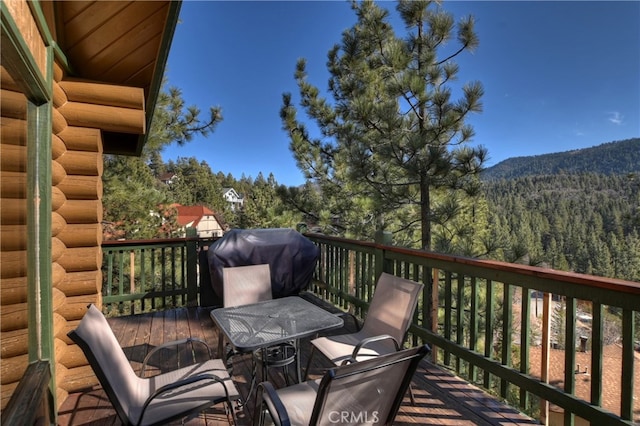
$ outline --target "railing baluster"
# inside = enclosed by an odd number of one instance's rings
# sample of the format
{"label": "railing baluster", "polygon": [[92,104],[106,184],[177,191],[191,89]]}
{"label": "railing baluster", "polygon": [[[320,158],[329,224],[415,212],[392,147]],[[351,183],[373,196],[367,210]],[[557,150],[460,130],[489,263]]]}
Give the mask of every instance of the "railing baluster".
{"label": "railing baluster", "polygon": [[[431,276],[432,281],[431,292],[431,303],[430,316],[431,326],[430,330],[437,335],[439,332],[439,299],[440,295],[439,291],[440,281],[440,273],[438,268],[433,268]],[[432,357],[433,362],[438,362],[438,354],[439,350],[437,346],[433,345],[431,349],[432,349]]]}
{"label": "railing baluster", "polygon": [[[366,281],[367,255],[366,253],[356,252],[356,268],[357,274],[354,291],[354,295],[358,300],[363,300],[363,294],[362,290],[364,286],[363,285]],[[352,313],[355,315],[359,315],[360,311],[358,307],[352,304],[353,309]]]}
{"label": "railing baluster", "polygon": [[172,292],[171,300],[172,304],[171,306],[174,307],[176,306],[176,297],[175,293],[176,287],[176,267],[175,263],[176,257],[176,252],[175,247],[172,246],[170,249],[170,274],[171,278],[170,285]]}
{"label": "railing baluster", "polygon": [[[155,295],[156,285],[156,279],[157,275],[156,266],[156,258],[157,250],[155,249],[151,249],[150,258],[151,256],[151,290]],[[151,299],[151,301],[152,309],[155,310],[157,305],[156,304],[156,298],[154,295]]]}
{"label": "railing baluster", "polygon": [[[575,394],[575,381],[576,359],[576,335],[575,331],[576,321],[576,299],[572,297],[567,297],[566,300],[565,347],[565,365],[564,390],[566,393]],[[564,426],[573,426],[575,422],[575,417],[571,411],[565,409],[564,422]]]}
{"label": "railing baluster", "polygon": [[[529,374],[530,353],[531,329],[531,290],[526,287],[522,287],[521,292],[521,309],[520,352],[519,356],[520,372],[524,374]],[[520,407],[523,409],[527,409],[529,405],[529,393],[524,388],[520,387]]]}
{"label": "railing baluster", "polygon": [[166,279],[167,275],[166,270],[166,247],[162,247],[160,251],[161,269],[161,289],[164,296],[162,298],[162,302],[161,306],[166,309],[167,305],[166,288]]}
{"label": "railing baluster", "polygon": [[[113,276],[113,271],[114,251],[110,249],[107,253],[107,277],[106,296],[112,296]],[[110,304],[108,307],[108,312],[110,312],[112,308]]]}
{"label": "railing baluster", "polygon": [[[119,259],[118,266],[119,270],[118,289],[118,295],[124,295],[124,251],[120,250],[118,253],[118,261]],[[121,301],[118,305],[118,310],[121,315],[123,312],[123,302]]]}
{"label": "railing baluster", "polygon": [[[147,292],[146,269],[146,250],[142,247],[140,250],[140,288],[142,293],[144,294]],[[144,296],[141,300],[141,308],[142,312],[146,312],[146,301],[148,300]]]}
{"label": "railing baluster", "polygon": [[[494,297],[493,284],[491,280],[486,280],[486,300],[485,315],[486,319],[485,328],[485,346],[484,353],[485,357],[490,359],[492,354],[493,348],[494,332],[493,334],[494,311],[494,306],[495,302]],[[484,388],[491,389],[491,379],[489,371],[485,369],[483,375],[484,377],[483,382]]]}
{"label": "railing baluster", "polygon": [[[512,331],[513,313],[513,294],[512,287],[507,284],[502,284],[503,290],[502,317],[502,338],[501,363],[508,367],[512,366],[512,351],[513,335]],[[506,379],[502,379],[500,383],[500,394],[502,398],[507,398],[509,388],[509,384]]]}
{"label": "railing baluster", "polygon": [[[457,291],[456,314],[456,343],[462,346],[464,343],[463,323],[464,319],[463,317],[464,311],[464,286],[465,276],[462,274],[458,274],[457,281]],[[461,369],[461,358],[457,356],[456,359],[456,373],[460,375]]]}
{"label": "railing baluster", "polygon": [[[445,271],[445,276],[444,313],[444,336],[446,340],[451,340],[452,330],[452,273],[449,271]],[[449,350],[445,350],[443,364],[450,367],[451,357],[451,353]]]}
{"label": "railing baluster", "polygon": [[[592,326],[591,349],[591,391],[590,395],[592,403],[599,406],[602,405],[603,375],[603,353],[604,339],[603,328],[604,308],[602,304],[597,302],[592,302]],[[596,426],[594,423],[592,426]]]}
{"label": "railing baluster", "polygon": [[346,299],[341,295],[348,292],[348,288],[346,284],[346,278],[348,270],[347,267],[348,255],[348,251],[344,248],[340,248],[339,259],[338,257],[339,265],[339,290],[341,293],[339,300],[339,305],[346,309]]}
{"label": "railing baluster", "polygon": [[[424,317],[421,309],[417,308],[414,313],[414,323],[420,325],[424,327]],[[420,272],[421,266],[417,264],[413,264],[412,279],[417,282],[422,282],[422,277],[421,279]],[[416,334],[412,334],[411,339],[412,346],[416,346],[420,344],[420,340]],[[424,287],[422,293],[418,298],[418,307],[423,305],[424,293]]]}
{"label": "railing baluster", "polygon": [[[470,307],[469,320],[470,320],[469,327],[469,349],[473,351],[477,351],[478,327],[478,285],[476,277],[471,277],[470,287],[471,285]],[[469,380],[473,383],[477,383],[477,371],[474,363],[469,363]]]}
{"label": "railing baluster", "polygon": [[633,420],[634,378],[634,348],[634,339],[635,335],[634,330],[634,312],[628,309],[624,309],[622,313],[622,339],[623,343],[622,348],[622,376],[621,409],[621,418],[629,420]]}

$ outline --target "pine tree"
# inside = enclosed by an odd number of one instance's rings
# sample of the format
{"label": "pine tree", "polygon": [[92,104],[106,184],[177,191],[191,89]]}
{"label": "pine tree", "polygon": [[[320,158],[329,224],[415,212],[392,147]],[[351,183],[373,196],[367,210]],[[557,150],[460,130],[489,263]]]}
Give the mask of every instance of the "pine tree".
{"label": "pine tree", "polygon": [[[291,140],[291,147],[300,169],[319,184],[334,216],[353,234],[369,233],[380,227],[396,232],[415,231],[414,223],[420,227],[419,246],[431,250],[433,229],[438,230],[440,243],[461,235],[455,232],[447,236],[443,226],[462,214],[469,214],[469,205],[464,200],[479,193],[478,175],[488,155],[483,147],[472,148],[467,145],[475,133],[464,121],[469,114],[481,111],[482,85],[476,81],[460,87],[461,97],[455,101],[449,84],[456,78],[458,67],[454,60],[465,51],[472,51],[478,44],[472,16],[459,21],[456,28],[452,15],[426,1],[403,0],[398,3],[397,9],[407,28],[407,36],[395,34],[388,20],[388,12],[372,2],[351,3],[359,21],[343,33],[342,42],[329,52],[328,68],[330,72],[329,89],[333,102],[320,98],[319,90],[307,81],[305,59],[299,60],[295,74],[301,97],[301,107],[318,125],[323,138],[314,138],[297,118],[290,94],[284,93],[281,117]],[[396,219],[398,212],[407,216],[403,224]],[[455,37],[457,46],[448,43]]]}
{"label": "pine tree", "polygon": [[212,107],[204,121],[200,117],[200,111],[196,106],[185,107],[180,90],[176,88],[170,88],[161,92],[158,99],[148,138],[140,157],[128,157],[111,155],[105,156],[105,163],[103,179],[104,190],[103,201],[105,221],[111,224],[113,232],[112,238],[151,238],[159,236],[170,236],[173,227],[166,225],[172,223],[171,213],[166,207],[174,202],[167,189],[157,181],[158,174],[165,170],[159,155],[163,148],[173,143],[183,144],[191,140],[194,134],[208,135],[222,119],[220,108]]}

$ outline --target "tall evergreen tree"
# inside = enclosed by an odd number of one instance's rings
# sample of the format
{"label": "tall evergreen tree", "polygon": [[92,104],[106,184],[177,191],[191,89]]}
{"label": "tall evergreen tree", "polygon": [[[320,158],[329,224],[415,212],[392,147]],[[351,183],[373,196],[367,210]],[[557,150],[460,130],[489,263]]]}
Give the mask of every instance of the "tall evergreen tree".
{"label": "tall evergreen tree", "polygon": [[206,161],[199,161],[194,157],[188,158],[178,158],[174,166],[172,171],[177,174],[176,181],[171,187],[171,191],[174,201],[186,205],[204,205],[221,214],[226,213],[228,203],[224,200],[222,187],[217,177],[211,170]]}
{"label": "tall evergreen tree", "polygon": [[170,218],[170,213],[163,207],[174,202],[165,188],[158,185],[156,173],[162,173],[165,169],[161,164],[160,153],[163,148],[173,143],[184,144],[191,140],[194,134],[208,135],[222,119],[220,108],[216,107],[210,108],[208,117],[201,118],[199,109],[195,106],[185,107],[180,90],[176,88],[170,88],[161,92],[158,99],[147,141],[140,157],[130,157],[110,155],[105,156],[105,171],[103,177],[104,196],[103,194],[104,219],[115,227],[113,237],[126,238],[150,238],[158,236],[167,236],[167,227],[162,228],[163,222]]}
{"label": "tall evergreen tree", "polygon": [[260,171],[250,190],[245,197],[245,201],[244,206],[239,215],[239,223],[241,228],[279,228],[284,227],[293,228],[300,222],[302,215],[294,210],[289,206],[284,205],[282,199],[278,194],[281,190],[271,172],[266,180]]}
{"label": "tall evergreen tree", "polygon": [[[318,89],[307,81],[305,59],[298,60],[295,76],[299,88],[302,108],[317,124],[323,137],[312,137],[309,131],[296,117],[297,112],[288,93],[284,93],[281,117],[291,140],[291,147],[300,169],[320,185],[334,216],[355,231],[351,234],[370,233],[377,228],[386,227],[395,232],[415,231],[414,223],[420,227],[419,246],[431,250],[433,228],[446,224],[468,210],[469,204],[463,202],[468,195],[477,196],[479,187],[477,177],[488,154],[483,147],[473,148],[467,145],[475,132],[464,120],[470,113],[481,112],[482,85],[476,81],[460,87],[461,97],[455,101],[450,86],[457,76],[458,67],[454,60],[465,51],[471,51],[478,46],[473,17],[464,18],[455,25],[453,16],[443,10],[434,2],[419,0],[401,0],[397,9],[408,31],[407,35],[396,35],[389,22],[388,12],[369,1],[351,3],[359,21],[344,33],[341,41],[328,54],[329,88],[333,101],[322,98]],[[439,242],[460,236],[459,232],[448,235],[440,231]],[[401,224],[396,218],[400,210],[407,216]],[[449,43],[455,37],[456,43]]]}

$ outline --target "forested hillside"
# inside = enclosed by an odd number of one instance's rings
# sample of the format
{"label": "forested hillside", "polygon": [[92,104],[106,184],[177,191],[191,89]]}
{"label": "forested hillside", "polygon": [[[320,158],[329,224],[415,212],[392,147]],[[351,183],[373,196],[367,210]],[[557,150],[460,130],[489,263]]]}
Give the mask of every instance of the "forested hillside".
{"label": "forested hillside", "polygon": [[492,221],[499,239],[507,247],[524,261],[531,264],[543,265],[556,269],[640,281],[640,174],[611,175],[597,174],[563,174],[525,177],[487,181],[484,185]]}
{"label": "forested hillside", "polygon": [[595,173],[607,175],[622,174],[634,172],[640,172],[640,137],[626,140],[607,143],[594,147],[570,151],[534,156],[509,158],[485,170],[482,175],[483,180],[505,179],[536,175],[549,175],[563,173]]}
{"label": "forested hillside", "polygon": [[[522,177],[485,179],[482,183],[483,192],[467,202],[473,214],[469,218],[475,227],[486,231],[474,233],[459,225],[456,232],[473,241],[473,246],[454,243],[436,245],[436,251],[547,266],[556,269],[640,281],[640,171],[640,157],[640,138],[603,145],[573,153],[563,153],[509,160],[500,164],[522,164],[520,173],[530,174]],[[193,158],[182,158],[164,163],[156,152],[150,152],[149,159],[108,157],[105,169],[105,221],[110,224],[111,238],[145,238],[175,236],[180,230],[166,221],[171,215],[164,209],[174,203],[189,205],[205,205],[218,213],[231,228],[295,227],[300,223],[306,223],[308,228],[334,235],[349,236],[341,225],[346,219],[326,214],[327,200],[319,186],[309,182],[301,187],[285,187],[277,183],[272,175],[265,177],[261,174],[255,179],[243,175],[240,179],[211,170],[207,163]],[[245,197],[244,210],[231,212],[222,198],[222,190],[231,186]],[[401,233],[394,233],[394,244],[415,248],[417,239],[403,238]],[[410,236],[415,229],[398,210],[397,221],[406,225],[404,232]],[[176,174],[173,184],[161,184],[160,176],[169,172]],[[577,169],[589,167],[590,173],[570,173],[569,163]],[[375,222],[363,220],[369,232],[375,231]],[[373,236],[363,231],[358,238],[369,239]],[[353,209],[349,214],[356,218],[363,213]],[[554,174],[546,173],[549,168],[560,171]],[[135,203],[131,202],[131,193],[137,194]],[[123,172],[127,170],[138,170],[135,174]],[[538,161],[542,156],[550,160]],[[150,210],[159,214],[149,215]]]}

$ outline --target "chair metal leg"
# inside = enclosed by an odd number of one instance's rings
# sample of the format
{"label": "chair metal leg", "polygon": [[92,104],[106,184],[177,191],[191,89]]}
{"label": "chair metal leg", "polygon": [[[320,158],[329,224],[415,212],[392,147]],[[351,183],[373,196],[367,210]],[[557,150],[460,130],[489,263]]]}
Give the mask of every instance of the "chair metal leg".
{"label": "chair metal leg", "polygon": [[[247,395],[246,401],[248,402],[250,399],[252,394],[257,387],[259,382],[257,377],[258,371],[258,364],[253,353],[251,353],[252,365],[251,382],[249,391]],[[266,361],[264,358],[264,353],[265,349],[259,349],[262,360],[262,365],[264,365]],[[262,380],[267,380],[264,372],[263,374]]]}
{"label": "chair metal leg", "polygon": [[409,390],[410,401],[412,406],[416,406],[416,402],[413,390],[412,384],[410,382],[408,392]]}
{"label": "chair metal leg", "polygon": [[226,409],[229,413],[230,412],[231,417],[234,426],[238,426],[239,424],[237,420],[235,409],[233,405],[233,401],[229,400],[227,402]]}
{"label": "chair metal leg", "polygon": [[312,345],[311,347],[311,351],[308,359],[306,368],[304,374],[304,379],[302,380],[306,381],[308,379],[308,375],[312,359],[315,353],[315,346]]}
{"label": "chair metal leg", "polygon": [[220,329],[218,329],[218,343],[217,358],[221,358],[226,364],[226,355],[224,349],[224,344],[225,342],[224,335]]}
{"label": "chair metal leg", "polygon": [[296,351],[295,355],[295,359],[296,377],[297,383],[301,383],[302,381],[300,363],[300,351],[301,349],[300,344],[300,340],[297,340],[294,342]]}
{"label": "chair metal leg", "polygon": [[263,407],[263,401],[258,392],[256,392],[253,420],[253,426],[264,426],[265,422],[265,411]]}

